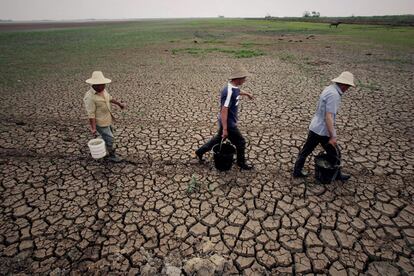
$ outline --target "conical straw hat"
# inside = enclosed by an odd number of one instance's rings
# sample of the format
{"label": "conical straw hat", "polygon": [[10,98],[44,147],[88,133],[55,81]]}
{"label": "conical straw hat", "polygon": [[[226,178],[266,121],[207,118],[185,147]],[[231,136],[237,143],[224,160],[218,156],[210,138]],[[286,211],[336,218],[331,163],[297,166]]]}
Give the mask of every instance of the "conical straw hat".
{"label": "conical straw hat", "polygon": [[103,73],[100,71],[94,71],[91,78],[86,80],[86,83],[94,85],[97,84],[106,84],[111,83],[111,80],[104,77]]}
{"label": "conical straw hat", "polygon": [[354,77],[353,74],[347,71],[340,73],[340,76],[332,80],[332,82],[344,84],[349,85],[355,87],[354,81]]}

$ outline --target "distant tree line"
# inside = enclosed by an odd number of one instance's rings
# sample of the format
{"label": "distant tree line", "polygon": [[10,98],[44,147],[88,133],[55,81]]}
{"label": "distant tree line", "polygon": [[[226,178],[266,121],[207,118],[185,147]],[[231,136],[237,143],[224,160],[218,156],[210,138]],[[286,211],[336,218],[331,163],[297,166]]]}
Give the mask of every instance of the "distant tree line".
{"label": "distant tree line", "polygon": [[[267,14],[264,18],[265,20],[284,21],[304,22],[325,23],[341,22],[343,24],[362,24],[377,25],[400,26],[414,26],[414,15],[398,15],[376,16],[361,16],[339,17],[321,17],[319,13],[315,12],[318,16],[313,16],[311,11],[308,16],[296,17],[274,17]],[[250,19],[264,19],[263,18],[247,18]]]}
{"label": "distant tree line", "polygon": [[310,12],[308,11],[304,11],[303,16],[304,17],[320,17],[320,13],[315,11]]}

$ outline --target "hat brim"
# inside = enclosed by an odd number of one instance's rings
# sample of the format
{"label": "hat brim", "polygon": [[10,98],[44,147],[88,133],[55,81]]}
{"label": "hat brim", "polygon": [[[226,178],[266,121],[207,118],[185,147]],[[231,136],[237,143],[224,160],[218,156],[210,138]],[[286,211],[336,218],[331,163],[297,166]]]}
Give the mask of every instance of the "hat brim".
{"label": "hat brim", "polygon": [[91,78],[87,80],[86,79],[86,83],[94,85],[103,84],[107,84],[111,83],[111,80],[106,78],[100,79],[95,79]]}
{"label": "hat brim", "polygon": [[249,73],[245,73],[243,74],[239,74],[231,75],[229,78],[229,80],[243,78],[252,76],[253,75]]}
{"label": "hat brim", "polygon": [[340,78],[336,78],[331,81],[333,82],[347,85],[354,87],[355,87],[355,84],[353,82]]}

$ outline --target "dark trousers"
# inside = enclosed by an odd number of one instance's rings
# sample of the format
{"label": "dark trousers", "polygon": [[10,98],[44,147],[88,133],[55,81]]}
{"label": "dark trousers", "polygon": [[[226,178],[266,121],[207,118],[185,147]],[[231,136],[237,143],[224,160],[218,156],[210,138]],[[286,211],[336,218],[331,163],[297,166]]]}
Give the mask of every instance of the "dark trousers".
{"label": "dark trousers", "polygon": [[320,143],[322,147],[323,147],[327,154],[340,159],[341,158],[339,149],[328,143],[329,141],[329,137],[327,136],[321,136],[311,131],[309,131],[307,139],[304,145],[298,155],[294,168],[294,173],[298,173],[303,169],[306,159]]}
{"label": "dark trousers", "polygon": [[[237,164],[241,165],[245,164],[245,150],[246,142],[244,138],[237,127],[231,127],[233,128],[228,128],[228,138],[232,144],[236,147],[237,155]],[[199,154],[202,155],[206,153],[207,152],[212,150],[213,146],[220,143],[222,139],[222,127],[220,126],[218,131],[216,135],[210,140],[196,151],[198,155]]]}

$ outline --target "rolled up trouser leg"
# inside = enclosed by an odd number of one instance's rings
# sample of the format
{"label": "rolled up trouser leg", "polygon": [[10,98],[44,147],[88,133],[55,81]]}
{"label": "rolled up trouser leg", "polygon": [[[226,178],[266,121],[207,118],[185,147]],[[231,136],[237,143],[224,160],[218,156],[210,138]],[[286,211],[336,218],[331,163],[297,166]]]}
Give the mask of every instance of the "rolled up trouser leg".
{"label": "rolled up trouser leg", "polygon": [[98,132],[101,136],[105,143],[108,153],[110,154],[114,153],[114,148],[113,143],[114,137],[113,133],[112,128],[111,126],[102,127],[98,126],[96,126]]}

